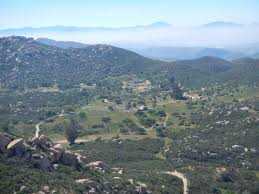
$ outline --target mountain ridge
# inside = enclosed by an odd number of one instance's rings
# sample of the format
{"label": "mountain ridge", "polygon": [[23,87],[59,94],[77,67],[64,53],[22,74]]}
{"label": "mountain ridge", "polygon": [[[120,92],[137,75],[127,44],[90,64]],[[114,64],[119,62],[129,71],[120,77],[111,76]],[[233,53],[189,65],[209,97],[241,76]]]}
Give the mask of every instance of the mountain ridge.
{"label": "mountain ridge", "polygon": [[252,59],[228,61],[217,57],[205,56],[200,58],[189,60],[180,60],[172,62],[165,62],[144,57],[134,52],[114,46],[101,44],[94,45],[90,45],[84,48],[69,48],[65,49],[53,46],[45,45],[38,42],[32,38],[18,37],[8,37],[6,38],[0,38],[0,70],[0,79],[3,87],[12,88],[33,88],[43,86],[52,86],[57,83],[61,88],[78,87],[81,83],[90,84],[95,84],[109,77],[118,77],[122,76],[135,75],[142,78],[157,81],[156,76],[165,79],[170,79],[171,75],[175,77],[177,81],[188,87],[191,86],[200,87],[205,84],[225,81],[226,82],[235,80],[238,76],[240,82],[245,81],[251,83],[258,79],[256,75],[258,71],[257,60]]}
{"label": "mountain ridge", "polygon": [[108,45],[92,45],[85,48],[74,48],[66,49],[45,45],[38,42],[31,38],[19,37],[8,37],[6,38],[0,38],[0,60],[1,64],[0,67],[2,70],[0,74],[0,78],[3,85],[11,87],[23,87],[27,86],[31,87],[35,87],[39,85],[52,85],[56,82],[63,87],[76,84],[91,82],[103,79],[109,76],[118,76],[124,74],[139,74],[148,69],[151,71],[156,71],[159,67],[161,70],[161,65],[166,63],[149,59],[130,51]]}

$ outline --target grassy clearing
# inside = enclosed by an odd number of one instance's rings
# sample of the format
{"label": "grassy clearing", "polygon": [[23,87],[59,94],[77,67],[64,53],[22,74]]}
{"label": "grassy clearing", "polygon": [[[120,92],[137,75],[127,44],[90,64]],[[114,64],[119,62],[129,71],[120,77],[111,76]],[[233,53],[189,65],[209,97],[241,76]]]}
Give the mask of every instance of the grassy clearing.
{"label": "grassy clearing", "polygon": [[[97,138],[110,139],[115,136],[118,135],[126,139],[142,139],[143,137],[156,138],[157,136],[156,131],[153,127],[147,128],[143,126],[140,122],[139,118],[137,118],[133,111],[126,111],[123,106],[119,106],[114,104],[110,102],[106,103],[100,100],[96,100],[86,106],[81,107],[76,110],[76,115],[80,115],[80,113],[84,113],[86,117],[80,120],[80,125],[82,126],[83,130],[79,139],[78,138],[78,142],[91,141],[97,139]],[[185,126],[181,126],[179,117],[177,115],[183,116],[189,119],[190,111],[185,102],[181,101],[174,101],[166,99],[164,102],[160,102],[154,110],[161,110],[165,112],[167,116],[165,117],[160,117],[151,111],[147,111],[146,113],[148,117],[154,119],[158,123],[163,124],[164,121],[170,129],[175,132],[185,128]],[[58,142],[65,143],[64,132],[61,126],[67,123],[69,118],[67,117],[58,117],[53,120],[49,122],[45,123],[41,126],[42,132],[47,134],[53,139]],[[138,126],[146,129],[148,135],[136,135],[132,134],[124,135],[120,134],[120,123],[125,119],[129,119],[133,121]],[[108,117],[112,120],[103,128],[104,124],[102,120],[104,117]],[[112,110],[108,107],[113,107],[113,110]]]}

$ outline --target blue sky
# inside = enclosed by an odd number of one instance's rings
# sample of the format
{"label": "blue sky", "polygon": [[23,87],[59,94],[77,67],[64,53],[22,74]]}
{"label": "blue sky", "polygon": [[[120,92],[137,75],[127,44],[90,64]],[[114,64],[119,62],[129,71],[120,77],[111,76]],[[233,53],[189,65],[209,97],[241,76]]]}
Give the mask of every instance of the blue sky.
{"label": "blue sky", "polygon": [[248,24],[248,23],[259,22],[259,0],[0,0],[0,28],[7,28],[31,26],[32,27],[60,25],[71,26],[91,26],[118,27],[139,25],[148,24],[158,21],[164,21],[177,26],[181,26],[198,25],[215,21],[229,21]]}

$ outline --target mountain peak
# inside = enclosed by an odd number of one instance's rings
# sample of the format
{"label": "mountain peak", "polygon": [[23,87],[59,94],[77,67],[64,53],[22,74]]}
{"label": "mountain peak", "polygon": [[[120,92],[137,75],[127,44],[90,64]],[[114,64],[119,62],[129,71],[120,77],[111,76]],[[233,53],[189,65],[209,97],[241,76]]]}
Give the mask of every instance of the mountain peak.
{"label": "mountain peak", "polygon": [[232,22],[220,21],[216,21],[203,25],[203,27],[240,27],[243,25],[241,24],[236,23]]}
{"label": "mountain peak", "polygon": [[160,21],[156,22],[155,22],[149,25],[152,27],[168,27],[172,25],[166,22]]}

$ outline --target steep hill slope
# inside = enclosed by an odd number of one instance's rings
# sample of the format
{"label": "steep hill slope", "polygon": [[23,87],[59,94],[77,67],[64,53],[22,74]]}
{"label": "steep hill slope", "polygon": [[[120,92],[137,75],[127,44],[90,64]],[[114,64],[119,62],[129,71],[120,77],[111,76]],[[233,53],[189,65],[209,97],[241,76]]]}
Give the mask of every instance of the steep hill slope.
{"label": "steep hill slope", "polygon": [[201,87],[207,85],[211,82],[215,82],[217,77],[220,73],[228,71],[233,67],[231,63],[231,62],[219,58],[211,57],[204,57],[197,59],[193,60],[189,60],[177,61],[173,64],[172,73],[172,74],[183,86],[188,87]]}

